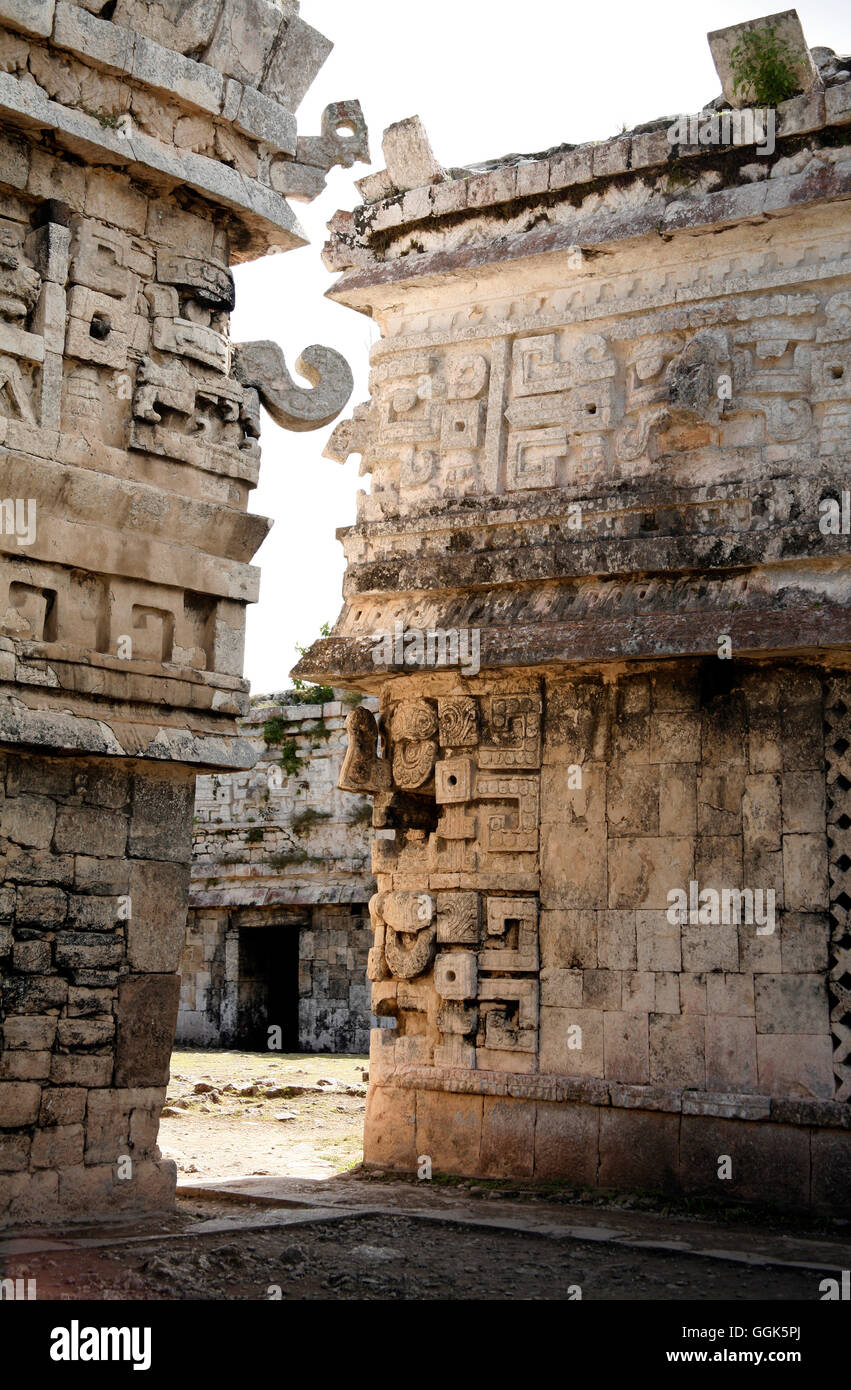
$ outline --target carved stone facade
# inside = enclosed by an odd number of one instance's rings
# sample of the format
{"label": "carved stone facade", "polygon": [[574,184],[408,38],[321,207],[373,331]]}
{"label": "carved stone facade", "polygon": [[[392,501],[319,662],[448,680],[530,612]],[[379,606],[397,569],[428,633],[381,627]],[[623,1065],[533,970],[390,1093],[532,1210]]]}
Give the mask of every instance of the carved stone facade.
{"label": "carved stone facade", "polygon": [[[293,691],[286,698],[253,698],[251,712],[237,723],[240,735],[254,750],[258,761],[251,771],[205,775],[197,781],[189,914],[181,968],[181,994],[176,1041],[211,1047],[270,1047],[301,1051],[368,1052],[372,1019],[366,969],[371,936],[367,905],[376,888],[370,865],[370,804],[362,797],[336,788],[346,750],[345,717],[353,706],[338,699],[305,704],[303,694]],[[366,709],[377,709],[376,701],[366,700]]]}
{"label": "carved stone facade", "polygon": [[249,563],[269,524],[245,511],[258,474],[260,401],[280,422],[302,430],[330,421],[348,397],[352,376],[338,354],[314,345],[302,359],[313,390],[295,387],[274,343],[231,344],[227,320],[235,299],[231,265],[305,242],[285,195],[315,196],[331,164],[366,157],[365,132],[356,102],[327,108],[320,136],[299,137],[294,113],[330,46],[298,16],[298,4],[258,0],[85,0],[0,0],[0,904],[0,1222],[168,1205],[174,1191],[175,1165],[162,1161],[155,1141],[178,1005],[196,772],[248,768],[255,755],[235,727],[249,700],[241,672],[245,605],[257,598],[258,573]]}
{"label": "carved stone facade", "polygon": [[[669,119],[602,143],[444,173],[416,119],[385,132],[387,170],[360,181],[365,206],[332,219],[327,264],[342,272],[332,297],[376,319],[383,336],[372,352],[371,399],[334,431],[330,457],[359,453],[372,485],[343,541],[348,563],[344,609],[330,637],[313,645],[296,672],[378,694],[380,718],[351,715],[347,785],[374,795],[373,1008],[397,1023],[374,1033],[366,1130],[367,1161],[411,1170],[427,1154],[437,1169],[847,1207],[851,1169],[847,894],[849,568],[847,535],[824,519],[844,502],[851,437],[850,87],[846,62],[817,49],[814,84],[776,110],[776,147],[676,137]],[[732,1182],[718,1182],[719,1155],[732,1156]]]}

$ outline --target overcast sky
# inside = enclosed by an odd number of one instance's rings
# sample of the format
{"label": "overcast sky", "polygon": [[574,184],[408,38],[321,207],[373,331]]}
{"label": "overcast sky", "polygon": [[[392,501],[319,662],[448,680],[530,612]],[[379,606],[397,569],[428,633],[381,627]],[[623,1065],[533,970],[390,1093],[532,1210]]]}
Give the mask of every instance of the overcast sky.
{"label": "overcast sky", "polygon": [[[452,166],[606,137],[655,117],[696,111],[720,92],[705,32],[771,12],[770,6],[721,0],[703,6],[691,0],[630,0],[577,5],[570,0],[428,0],[302,0],[301,15],[336,44],[298,113],[300,134],[319,134],[321,112],[329,102],[358,97],[368,123],[373,169],[384,168],[380,135],[391,122],[416,113],[422,117],[438,160]],[[369,489],[369,478],[358,478],[359,457],[353,456],[345,467],[320,457],[332,427],[301,435],[281,430],[263,414],[261,480],[250,509],[272,517],[275,525],[255,558],[262,568],[260,602],[248,609],[246,671],[255,695],[287,688],[297,643],[307,646],[340,612],[343,559],[335,528],[354,522],[358,488]],[[236,270],[237,302],[231,328],[235,341],[272,337],[283,347],[290,369],[304,346],[319,341],[343,352],[354,371],[355,392],[341,419],[367,394],[368,351],[377,333],[369,319],[323,298],[333,279],[319,259],[327,222],[337,208],[353,208],[359,200],[353,181],[369,171],[360,163],[349,170],[332,170],[325,193],[312,204],[292,203],[312,244],[299,250],[269,257]],[[803,0],[797,7],[809,44],[851,54],[851,8],[847,0]]]}

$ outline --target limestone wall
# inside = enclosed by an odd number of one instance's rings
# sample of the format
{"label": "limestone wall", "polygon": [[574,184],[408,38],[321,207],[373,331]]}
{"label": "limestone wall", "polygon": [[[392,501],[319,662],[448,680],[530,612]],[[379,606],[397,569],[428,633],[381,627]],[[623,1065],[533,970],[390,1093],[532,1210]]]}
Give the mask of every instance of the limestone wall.
{"label": "limestone wall", "polygon": [[270,523],[246,512],[259,469],[260,403],[287,428],[312,429],[333,419],[352,389],[348,366],[332,349],[313,347],[303,361],[314,389],[297,388],[275,343],[232,344],[228,330],[235,293],[231,265],[306,241],[284,193],[315,197],[331,165],[365,157],[365,128],[356,102],[327,108],[317,136],[299,136],[295,111],[330,48],[288,0],[198,0],[150,5],[137,0],[0,0],[0,766],[0,1222],[166,1206],[174,1193],[175,1165],[161,1160],[155,1138],[177,1010],[196,772],[250,768],[255,752],[238,734],[234,718],[249,708],[242,664],[245,606],[257,598],[258,574],[250,562]]}
{"label": "limestone wall", "polygon": [[368,1161],[414,1170],[424,1154],[446,1172],[567,1178],[576,1182],[846,1208],[851,1177],[846,807],[849,621],[847,463],[851,441],[849,64],[823,48],[810,55],[796,20],[799,90],[750,127],[734,127],[724,96],[692,121],[656,121],[607,141],[446,171],[415,117],[384,132],[386,169],[361,181],[364,207],[332,219],[327,263],[342,272],[333,296],[379,322],[368,400],[333,434],[331,456],[359,452],[372,482],[342,538],[348,561],[344,611],[329,637],[315,643],[295,672],[378,694],[379,720],[354,710],[340,785],[374,796],[373,1009],[396,1025],[373,1033],[365,1144]]}
{"label": "limestone wall", "polygon": [[[266,1046],[269,1026],[282,1026],[286,1049],[367,1052],[372,1017],[364,971],[371,938],[366,904],[376,888],[369,861],[371,808],[366,798],[336,788],[345,750],[345,715],[354,703],[346,698],[306,704],[300,692],[291,692],[286,702],[255,698],[249,716],[239,723],[240,734],[254,749],[258,760],[250,772],[200,777],[197,784],[190,910],[183,959],[178,1041],[213,1046]],[[294,936],[292,943],[260,939],[265,934]],[[367,699],[364,707],[377,710],[376,701]]]}

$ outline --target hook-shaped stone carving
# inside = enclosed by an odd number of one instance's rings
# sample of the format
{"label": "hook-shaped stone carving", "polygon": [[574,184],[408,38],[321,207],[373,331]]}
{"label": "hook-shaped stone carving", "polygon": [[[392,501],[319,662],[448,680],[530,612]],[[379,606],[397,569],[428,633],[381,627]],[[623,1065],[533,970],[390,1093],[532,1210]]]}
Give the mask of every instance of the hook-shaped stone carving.
{"label": "hook-shaped stone carving", "polygon": [[235,345],[233,375],[242,384],[257,390],[264,405],[277,424],[289,430],[302,431],[317,429],[331,422],[339,413],[350,397],[353,387],[353,376],[346,360],[333,349],[315,344],[306,348],[297,360],[296,369],[312,384],[310,388],[298,386],[291,377],[281,348],[275,342],[265,340]]}

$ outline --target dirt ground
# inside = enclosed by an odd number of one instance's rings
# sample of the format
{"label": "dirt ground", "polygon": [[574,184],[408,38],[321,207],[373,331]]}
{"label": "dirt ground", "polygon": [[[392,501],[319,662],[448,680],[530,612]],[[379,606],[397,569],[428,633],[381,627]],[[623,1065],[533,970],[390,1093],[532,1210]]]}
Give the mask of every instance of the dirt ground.
{"label": "dirt ground", "polygon": [[[420,1184],[414,1176],[365,1172],[360,1165],[368,1060],[353,1056],[176,1051],[160,1133],[161,1151],[178,1162],[178,1207],[172,1214],[50,1231],[21,1230],[0,1235],[0,1279],[35,1280],[37,1300],[376,1300],[704,1300],[820,1300],[820,1279],[851,1263],[847,1221],[802,1219],[730,1209],[706,1213],[696,1203],[670,1203],[651,1194],[609,1195],[555,1185],[446,1178]],[[726,1252],[721,1259],[700,1250]]]}
{"label": "dirt ground", "polygon": [[351,1168],[362,1162],[362,1139],[368,1058],[350,1055],[253,1053],[229,1051],[176,1050],[172,1057],[171,1076],[158,1140],[163,1156],[177,1161],[179,1181],[266,1175],[323,1178]]}
{"label": "dirt ground", "polygon": [[561,1301],[580,1298],[587,1300],[818,1300],[819,1272],[737,1267],[720,1261],[638,1249],[613,1251],[609,1246],[574,1240],[558,1241],[514,1231],[486,1231],[399,1216],[351,1217],[277,1229],[190,1236],[164,1242],[161,1237],[117,1248],[14,1257],[6,1261],[5,1277],[36,1278],[38,1299],[155,1300],[442,1300]]}

